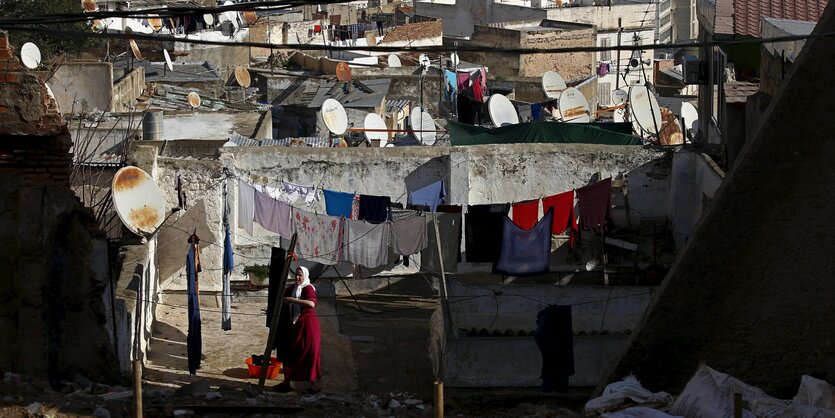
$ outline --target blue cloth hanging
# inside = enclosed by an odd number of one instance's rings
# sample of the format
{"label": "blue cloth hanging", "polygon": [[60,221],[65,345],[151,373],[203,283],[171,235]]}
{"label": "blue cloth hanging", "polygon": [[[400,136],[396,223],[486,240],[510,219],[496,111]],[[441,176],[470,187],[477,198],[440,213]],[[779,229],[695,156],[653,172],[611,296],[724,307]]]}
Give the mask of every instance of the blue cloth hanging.
{"label": "blue cloth hanging", "polygon": [[225,234],[223,252],[223,275],[222,304],[222,318],[221,322],[222,330],[226,331],[231,330],[231,290],[230,275],[234,267],[234,258],[231,240],[231,236],[228,223],[224,223],[225,230]]}
{"label": "blue cloth hanging", "polygon": [[342,217],[349,219],[351,218],[352,206],[355,196],[354,194],[324,189],[323,190],[326,206],[326,212],[329,216]]}
{"label": "blue cloth hanging", "polygon": [[503,235],[500,255],[493,267],[493,273],[514,276],[531,276],[549,272],[551,252],[551,231],[553,220],[553,210],[549,209],[547,213],[530,229],[526,230],[516,225],[511,218],[505,216],[503,220]]}
{"label": "blue cloth hanging", "polygon": [[202,339],[201,320],[198,295],[198,291],[197,274],[199,266],[197,248],[198,243],[191,239],[196,237],[194,235],[189,240],[189,249],[186,262],[186,268],[188,299],[188,317],[187,348],[188,368],[190,374],[195,375],[200,366],[202,351]]}

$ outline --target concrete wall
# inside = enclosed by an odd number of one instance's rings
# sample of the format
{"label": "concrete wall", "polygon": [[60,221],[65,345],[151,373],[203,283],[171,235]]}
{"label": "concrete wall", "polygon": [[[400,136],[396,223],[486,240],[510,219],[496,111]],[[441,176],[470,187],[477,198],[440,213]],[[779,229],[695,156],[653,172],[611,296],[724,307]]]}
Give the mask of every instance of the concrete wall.
{"label": "concrete wall", "polygon": [[[57,100],[59,109],[65,113],[91,112],[94,108],[103,111],[109,111],[113,100],[112,88],[113,84],[113,69],[111,63],[91,61],[87,62],[72,62],[61,64],[48,83]],[[72,105],[75,100],[79,104]]]}
{"label": "concrete wall", "polygon": [[109,112],[130,112],[136,103],[136,99],[142,94],[145,88],[145,75],[143,67],[138,67],[125,76],[114,84],[112,88],[112,95]]}
{"label": "concrete wall", "polygon": [[618,19],[620,19],[624,28],[642,28],[655,27],[652,20],[643,24],[641,22],[645,13],[650,6],[650,12],[647,16],[651,19],[654,14],[655,4],[647,3],[642,4],[617,4],[611,7],[605,6],[595,6],[552,8],[547,9],[547,19],[561,21],[590,24],[595,25],[598,31],[615,30],[618,28]]}
{"label": "concrete wall", "polygon": [[[236,66],[241,65],[249,65],[250,59],[250,48],[241,46],[220,46],[193,44],[175,41],[174,52],[187,52],[187,54],[178,54],[172,57],[176,62],[208,62],[218,71],[222,80],[226,80],[233,73]],[[199,39],[234,43],[240,41],[247,41],[249,37],[249,29],[241,27],[232,38],[224,36],[221,32],[217,31],[200,32],[189,36]]]}
{"label": "concrete wall", "polygon": [[669,215],[677,248],[682,248],[692,234],[703,215],[709,208],[715,193],[724,179],[724,172],[707,156],[699,152],[689,149],[683,149],[676,153],[673,159],[673,172],[670,181],[670,200],[668,205]]}
{"label": "concrete wall", "polygon": [[835,213],[832,184],[835,180],[830,164],[835,158],[835,120],[830,115],[829,97],[820,93],[822,86],[835,84],[835,76],[830,69],[835,63],[835,38],[817,35],[835,31],[835,3],[829,3],[812,34],[787,75],[786,83],[773,98],[753,137],[747,142],[711,203],[711,208],[688,241],[653,302],[637,333],[633,333],[629,349],[602,385],[633,372],[647,389],[679,392],[702,363],[783,399],[795,396],[801,375],[813,375],[829,381],[835,380],[834,305],[835,283],[832,279],[835,225],[827,214]]}

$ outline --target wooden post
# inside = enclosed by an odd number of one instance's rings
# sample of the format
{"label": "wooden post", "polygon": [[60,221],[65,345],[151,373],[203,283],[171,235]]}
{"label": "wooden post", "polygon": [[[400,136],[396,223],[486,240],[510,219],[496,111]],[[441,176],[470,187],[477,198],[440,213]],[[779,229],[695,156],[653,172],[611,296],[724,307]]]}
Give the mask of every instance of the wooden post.
{"label": "wooden post", "polygon": [[739,393],[734,393],[733,398],[733,417],[736,418],[742,418],[742,395]]}
{"label": "wooden post", "polygon": [[142,365],[141,360],[133,360],[134,390],[133,389],[134,402],[134,418],[142,418],[143,416],[141,377],[142,377]]}
{"label": "wooden post", "polygon": [[435,232],[439,261],[442,284],[440,291],[440,295],[442,304],[442,309],[444,310],[448,320],[448,326],[454,336],[458,336],[457,328],[455,328],[452,319],[451,312],[449,311],[448,290],[445,274],[444,263],[440,239],[440,235],[437,216],[437,213],[433,213],[433,223]]}
{"label": "wooden post", "polygon": [[276,330],[278,325],[280,313],[283,301],[283,293],[285,289],[291,261],[297,240],[297,233],[293,233],[282,272],[278,293],[274,296],[278,299],[273,302],[274,309],[270,324],[269,332],[261,367],[258,386],[259,390],[263,390],[266,378],[267,370],[270,363],[270,354],[272,350],[276,336]]}
{"label": "wooden post", "polygon": [[444,418],[444,411],[443,388],[443,381],[436,381],[434,384],[435,392],[434,390],[435,411],[434,418]]}

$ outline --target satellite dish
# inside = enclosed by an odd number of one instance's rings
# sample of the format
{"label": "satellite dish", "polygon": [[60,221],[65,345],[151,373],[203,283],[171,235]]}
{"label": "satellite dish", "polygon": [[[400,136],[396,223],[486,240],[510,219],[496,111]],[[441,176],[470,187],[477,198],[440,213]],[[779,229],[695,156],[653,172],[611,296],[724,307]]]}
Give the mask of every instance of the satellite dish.
{"label": "satellite dish", "polygon": [[376,37],[372,31],[367,31],[366,34],[365,38],[368,46],[375,46],[377,45],[377,41]]}
{"label": "satellite dish", "polygon": [[197,108],[201,106],[202,101],[198,93],[194,92],[190,92],[187,96],[188,101],[191,107],[196,109]]}
{"label": "satellite dish", "polygon": [[488,100],[488,112],[492,122],[495,127],[500,127],[519,123],[519,118],[515,108],[511,102],[504,95],[498,94],[492,94]]}
{"label": "satellite dish", "polygon": [[165,48],[163,51],[165,61],[169,71],[173,71],[173,64],[169,54],[167,50]]}
{"label": "satellite dish", "polygon": [[409,119],[410,125],[414,131],[432,131],[430,132],[414,132],[415,137],[420,141],[422,145],[433,145],[436,141],[437,138],[435,122],[431,115],[418,106],[416,106],[411,111]]}
{"label": "satellite dish", "polygon": [[244,88],[248,88],[251,83],[251,79],[250,75],[248,71],[245,67],[241,66],[237,66],[234,71],[236,81],[238,85]]}
{"label": "satellite dish", "polygon": [[339,62],[336,67],[336,75],[338,80],[343,82],[352,80],[352,72],[350,66],[345,62]]}
{"label": "satellite dish", "polygon": [[212,26],[214,23],[214,19],[213,15],[209,14],[204,14],[203,17],[204,22],[209,26]]}
{"label": "satellite dish", "polygon": [[663,125],[658,136],[658,143],[662,145],[678,145],[684,143],[684,137],[682,134],[681,126],[675,114],[670,110],[666,108],[661,108],[661,110]]}
{"label": "satellite dish", "polygon": [[23,65],[27,68],[32,69],[36,69],[41,63],[41,53],[39,49],[35,44],[31,42],[27,42],[21,47],[20,52],[20,58]]}
{"label": "satellite dish", "polygon": [[562,91],[559,98],[559,109],[562,121],[568,123],[586,123],[590,122],[590,110],[588,102],[582,93],[575,88],[569,87]]}
{"label": "satellite dish", "polygon": [[657,135],[663,124],[660,108],[655,98],[649,91],[645,85],[632,85],[629,90],[629,108],[632,119],[639,125],[642,130],[652,135]]}
{"label": "satellite dish", "polygon": [[154,31],[158,31],[162,29],[162,27],[163,27],[161,18],[157,15],[153,14],[148,16],[148,22],[151,27]]}
{"label": "satellite dish", "polygon": [[628,98],[628,93],[622,89],[617,89],[612,92],[611,97],[612,104],[617,105],[624,103]]}
{"label": "satellite dish", "polygon": [[129,40],[130,47],[134,56],[137,60],[141,60],[142,56],[138,46],[135,41],[136,40],[130,39],[132,40]]}
{"label": "satellite dish", "polygon": [[422,53],[419,57],[419,63],[421,67],[427,68],[430,66],[431,62],[427,54]]}
{"label": "satellite dish", "polygon": [[348,119],[344,108],[341,103],[334,99],[326,99],[321,106],[321,112],[324,123],[329,131],[336,135],[342,135],[347,131],[348,125]]}
{"label": "satellite dish", "polygon": [[695,135],[698,130],[699,126],[698,122],[699,118],[698,111],[691,103],[687,102],[683,102],[681,106],[681,115],[684,120],[684,130],[685,132],[689,130]]}
{"label": "satellite dish", "polygon": [[249,25],[253,25],[257,22],[258,18],[257,14],[253,11],[244,11],[243,14],[243,20]]}
{"label": "satellite dish", "polygon": [[560,94],[562,90],[566,89],[566,84],[564,80],[559,73],[552,71],[546,71],[542,78],[542,86],[546,96],[550,99],[554,99],[559,98]]}
{"label": "satellite dish", "polygon": [[613,116],[613,122],[620,123],[626,122],[625,121],[625,115],[626,109],[622,107],[615,110],[614,109]]}
{"label": "satellite dish", "polygon": [[384,147],[388,141],[388,132],[378,131],[387,129],[384,121],[377,113],[368,113],[364,120],[364,129],[372,129],[376,131],[366,131],[365,134],[369,140],[379,140],[379,147]]}
{"label": "satellite dish", "polygon": [[453,66],[457,66],[460,62],[460,60],[457,54],[453,52],[450,57],[450,61]]}
{"label": "satellite dish", "polygon": [[81,5],[84,11],[87,12],[93,12],[97,10],[97,6],[95,0],[81,0]]}
{"label": "satellite dish", "polygon": [[387,60],[389,68],[398,68],[402,65],[400,60],[398,56],[393,54],[392,54],[388,56],[388,60]]}
{"label": "satellite dish", "polygon": [[91,28],[94,32],[98,33],[103,32],[106,28],[106,26],[102,20],[98,19],[94,19],[91,23]]}
{"label": "satellite dish", "polygon": [[142,236],[155,232],[163,222],[166,211],[162,194],[158,186],[146,172],[136,166],[126,166],[117,171],[112,182],[112,198],[116,211],[124,225],[133,233]]}
{"label": "satellite dish", "polygon": [[[237,12],[232,10],[228,10],[228,11],[223,12],[223,15],[226,19],[227,20],[231,22],[236,23],[237,19]],[[233,1],[228,0],[223,3],[223,6],[227,6],[234,5]]]}

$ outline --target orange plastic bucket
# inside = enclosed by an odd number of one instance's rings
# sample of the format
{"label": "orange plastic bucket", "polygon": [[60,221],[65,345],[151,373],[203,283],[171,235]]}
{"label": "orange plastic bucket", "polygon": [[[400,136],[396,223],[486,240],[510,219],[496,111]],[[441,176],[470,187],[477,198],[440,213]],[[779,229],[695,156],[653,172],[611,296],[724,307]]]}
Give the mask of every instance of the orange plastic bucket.
{"label": "orange plastic bucket", "polygon": [[[267,369],[266,378],[269,379],[274,379],[279,375],[281,364],[275,357],[270,357],[270,364]],[[244,360],[248,367],[249,377],[256,378],[260,378],[261,369],[261,365],[253,365],[251,356]]]}

